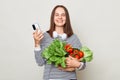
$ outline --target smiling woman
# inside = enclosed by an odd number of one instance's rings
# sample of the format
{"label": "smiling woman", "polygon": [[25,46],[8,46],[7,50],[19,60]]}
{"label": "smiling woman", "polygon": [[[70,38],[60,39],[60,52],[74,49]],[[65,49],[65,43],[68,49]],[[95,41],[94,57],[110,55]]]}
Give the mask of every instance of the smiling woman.
{"label": "smiling woman", "polygon": [[[57,5],[53,10],[51,16],[50,29],[44,33],[40,32],[39,33],[37,29],[34,33],[33,33],[35,45],[35,50],[34,50],[36,62],[37,62],[39,66],[45,65],[44,74],[44,75],[43,79],[46,80],[77,80],[76,73],[75,69],[81,70],[85,68],[85,64],[84,62],[80,62],[73,57],[68,56],[66,59],[63,59],[66,64],[66,67],[64,68],[60,67],[62,66],[57,66],[57,67],[53,64],[55,63],[49,64],[47,64],[47,60],[44,58],[43,58],[42,54],[43,52],[56,38],[60,40],[61,41],[67,42],[67,43],[71,44],[74,48],[78,48],[82,47],[81,43],[79,39],[73,32],[70,21],[69,14],[67,8],[62,5]],[[47,56],[49,56],[56,52],[57,51],[61,52],[59,47],[54,53],[53,50],[48,51],[46,52],[50,54]],[[60,47],[59,45],[56,46]],[[49,48],[52,49],[52,47]],[[52,44],[51,46],[53,46]]]}

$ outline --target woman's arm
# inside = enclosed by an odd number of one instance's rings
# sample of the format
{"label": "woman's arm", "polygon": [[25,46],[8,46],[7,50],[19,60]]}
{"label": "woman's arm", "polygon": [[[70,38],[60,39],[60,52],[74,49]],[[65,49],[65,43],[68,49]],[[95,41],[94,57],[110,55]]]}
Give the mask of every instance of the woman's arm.
{"label": "woman's arm", "polygon": [[42,58],[42,54],[41,56],[43,49],[44,51],[45,45],[45,41],[44,43],[45,39],[45,35],[41,32],[39,34],[37,29],[33,34],[34,41],[35,49],[34,50],[36,63],[40,66],[41,66],[45,63],[45,59]]}
{"label": "woman's arm", "polygon": [[86,63],[84,62],[79,62],[79,60],[77,60],[77,59],[70,56],[67,58],[66,59],[66,63],[67,67],[71,67],[76,68],[79,70],[81,70],[85,69],[86,65]]}
{"label": "woman's arm", "polygon": [[75,69],[80,70],[81,70],[85,69],[86,65],[86,63],[84,62],[79,62],[77,59],[70,56],[66,58],[66,65],[67,67],[66,68],[58,67],[58,69],[65,71],[75,71]]}

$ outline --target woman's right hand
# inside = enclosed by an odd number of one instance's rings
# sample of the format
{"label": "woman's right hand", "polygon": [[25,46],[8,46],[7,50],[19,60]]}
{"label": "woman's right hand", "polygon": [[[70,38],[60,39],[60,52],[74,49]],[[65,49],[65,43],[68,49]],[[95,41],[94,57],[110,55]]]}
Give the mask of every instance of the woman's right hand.
{"label": "woman's right hand", "polygon": [[42,31],[39,32],[38,29],[34,32],[33,31],[33,35],[35,46],[35,47],[39,47],[40,43],[40,42],[44,36],[43,35]]}

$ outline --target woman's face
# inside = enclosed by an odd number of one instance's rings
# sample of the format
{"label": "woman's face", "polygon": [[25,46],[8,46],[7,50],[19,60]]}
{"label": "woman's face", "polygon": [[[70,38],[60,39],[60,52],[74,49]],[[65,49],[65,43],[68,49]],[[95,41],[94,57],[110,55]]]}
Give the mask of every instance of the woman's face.
{"label": "woman's face", "polygon": [[64,9],[61,7],[59,7],[55,10],[54,19],[55,26],[62,27],[63,27],[66,22],[66,15]]}

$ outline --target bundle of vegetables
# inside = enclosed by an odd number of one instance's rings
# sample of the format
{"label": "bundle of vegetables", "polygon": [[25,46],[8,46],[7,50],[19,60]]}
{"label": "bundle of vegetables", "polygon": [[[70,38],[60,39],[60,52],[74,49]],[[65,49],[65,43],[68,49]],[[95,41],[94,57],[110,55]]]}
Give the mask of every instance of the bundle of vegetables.
{"label": "bundle of vegetables", "polygon": [[79,48],[81,49],[72,48],[72,46],[71,45],[59,40],[60,39],[56,39],[46,48],[45,49],[42,54],[43,58],[45,58],[47,62],[47,64],[55,64],[56,67],[60,66],[64,68],[66,67],[65,61],[66,59],[66,55],[69,55],[73,57],[78,59],[79,61],[86,62],[90,62],[93,58],[93,53],[89,48],[85,47]]}

